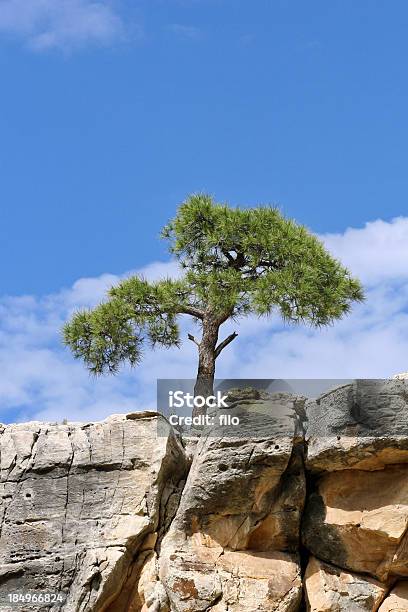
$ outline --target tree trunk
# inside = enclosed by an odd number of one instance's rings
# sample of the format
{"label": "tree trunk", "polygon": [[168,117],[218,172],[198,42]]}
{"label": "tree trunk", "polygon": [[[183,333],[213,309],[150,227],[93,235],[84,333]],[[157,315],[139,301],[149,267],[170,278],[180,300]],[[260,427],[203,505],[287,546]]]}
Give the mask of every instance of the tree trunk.
{"label": "tree trunk", "polygon": [[[220,324],[216,319],[208,315],[203,318],[203,329],[202,338],[198,349],[199,357],[197,378],[194,389],[194,397],[201,396],[206,398],[214,393],[214,384],[216,353],[216,349]],[[193,412],[193,416],[206,415],[206,405],[202,407],[194,407]]]}

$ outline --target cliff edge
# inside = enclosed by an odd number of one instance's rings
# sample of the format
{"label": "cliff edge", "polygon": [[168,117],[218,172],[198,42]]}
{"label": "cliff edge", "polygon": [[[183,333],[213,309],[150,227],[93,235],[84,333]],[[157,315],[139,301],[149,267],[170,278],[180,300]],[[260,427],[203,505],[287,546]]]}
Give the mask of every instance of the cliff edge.
{"label": "cliff edge", "polygon": [[408,378],[390,380],[358,380],[328,392],[313,401],[286,393],[237,395],[229,413],[239,418],[240,426],[236,430],[218,424],[204,429],[198,439],[184,441],[163,416],[153,412],[115,415],[99,423],[47,424],[37,422],[0,426],[0,610],[87,612],[296,612],[301,610],[347,612],[408,610]]}

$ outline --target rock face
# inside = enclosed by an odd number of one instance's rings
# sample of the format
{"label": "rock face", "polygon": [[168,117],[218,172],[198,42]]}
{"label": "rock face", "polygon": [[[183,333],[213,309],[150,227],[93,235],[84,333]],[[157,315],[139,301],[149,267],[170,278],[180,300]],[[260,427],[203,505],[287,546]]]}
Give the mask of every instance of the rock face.
{"label": "rock face", "polygon": [[408,466],[396,466],[374,472],[364,472],[360,470],[347,470],[340,472],[327,473],[319,479],[316,490],[309,497],[303,525],[304,544],[313,554],[340,567],[372,575],[380,580],[387,580],[390,575],[408,576]]}
{"label": "rock face", "polygon": [[299,538],[300,519],[305,497],[305,479],[297,446],[298,420],[296,409],[296,398],[279,394],[273,399],[239,406],[232,410],[232,416],[240,416],[240,427],[234,436],[216,427],[207,431],[198,444],[177,514],[162,544],[160,559],[160,577],[169,595],[172,610],[183,612],[204,611],[212,607],[217,610],[243,611],[296,610],[300,602],[301,592],[300,568],[297,553]]}
{"label": "rock face", "polygon": [[356,380],[353,384],[344,385],[313,400],[308,402],[306,408],[308,421],[306,434],[307,454],[307,469],[313,472],[342,470],[346,469],[377,470],[389,465],[408,463],[408,379],[396,379],[392,380]]}
{"label": "rock face", "polygon": [[377,611],[387,592],[385,585],[367,577],[347,572],[331,565],[322,562],[313,557],[309,561],[306,571],[304,581],[307,601],[310,612],[327,612],[331,611],[342,612],[373,612]]}
{"label": "rock face", "polygon": [[[127,597],[138,600],[132,591],[137,581],[137,568],[142,559],[152,554],[161,529],[171,520],[177,506],[180,489],[187,472],[184,450],[170,427],[166,423],[167,435],[157,436],[158,421],[165,420],[152,412],[133,415],[113,417],[101,423],[79,426],[33,423],[4,427],[1,432],[0,539],[0,609],[5,611],[8,594],[18,591],[60,592],[66,600],[62,609],[69,611],[118,609],[115,602],[119,597],[121,609],[127,609]],[[29,609],[49,609],[40,605]]]}
{"label": "rock face", "polygon": [[11,612],[9,593],[61,593],[61,602],[21,604],[18,610],[29,611],[98,612],[343,612],[388,612],[408,609],[408,378],[390,380],[356,381],[311,400],[281,393],[270,396],[257,391],[233,394],[231,407],[223,412],[240,420],[239,428],[215,424],[199,431],[198,439],[182,441],[163,416],[153,413],[116,415],[100,423],[59,425],[35,423],[0,426],[0,612]]}
{"label": "rock face", "polygon": [[400,582],[393,588],[389,596],[385,600],[379,609],[379,612],[387,612],[408,611],[408,582]]}

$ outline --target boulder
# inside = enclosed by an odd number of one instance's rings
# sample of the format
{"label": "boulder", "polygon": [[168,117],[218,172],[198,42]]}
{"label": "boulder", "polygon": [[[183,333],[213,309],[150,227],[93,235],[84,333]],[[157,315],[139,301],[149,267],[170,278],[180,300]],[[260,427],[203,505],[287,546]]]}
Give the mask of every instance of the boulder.
{"label": "boulder", "polygon": [[305,594],[309,612],[376,612],[387,592],[386,586],[379,582],[366,576],[348,572],[311,557],[308,563],[304,579]]}
{"label": "boulder", "polygon": [[313,472],[342,470],[347,469],[374,470],[383,469],[386,465],[408,463],[408,379],[376,380],[357,380],[352,383],[338,387],[306,403],[307,422],[306,441],[307,452],[306,459],[306,467]]}
{"label": "boulder", "polygon": [[[186,458],[182,445],[165,419],[155,413],[140,413],[135,415],[117,415],[99,423],[65,425],[34,423],[5,426],[0,432],[0,610],[6,610],[7,596],[10,592],[23,591],[60,593],[66,600],[63,609],[68,611],[128,609],[116,607],[115,601],[121,592],[131,596],[136,587],[143,560],[150,558],[161,531],[172,518],[178,503],[179,493],[186,475]],[[42,604],[29,607],[32,611],[46,609]]]}
{"label": "boulder", "polygon": [[315,489],[308,498],[303,521],[303,543],[316,556],[325,561],[353,571],[367,573],[385,582],[389,576],[408,576],[408,465],[389,467],[382,471],[367,472],[359,470],[348,470],[326,473],[318,479]]}

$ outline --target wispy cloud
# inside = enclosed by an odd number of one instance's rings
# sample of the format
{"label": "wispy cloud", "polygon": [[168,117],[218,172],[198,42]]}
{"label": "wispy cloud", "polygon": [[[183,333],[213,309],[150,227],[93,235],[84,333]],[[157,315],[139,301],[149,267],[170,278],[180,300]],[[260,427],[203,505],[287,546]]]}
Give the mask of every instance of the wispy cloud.
{"label": "wispy cloud", "polygon": [[[367,300],[353,309],[352,314],[328,329],[314,330],[300,326],[294,327],[284,326],[278,317],[245,319],[241,323],[224,325],[223,336],[236,329],[240,335],[220,358],[217,373],[219,377],[240,378],[330,378],[387,377],[408,368],[408,218],[403,217],[387,222],[379,220],[358,229],[351,228],[342,233],[321,236],[330,250],[343,261],[367,286]],[[96,278],[80,279],[70,288],[48,296],[3,297],[0,302],[0,421],[35,419],[56,420],[66,417],[71,420],[99,419],[114,413],[155,407],[155,378],[190,378],[195,376],[196,361],[195,346],[190,342],[184,342],[181,349],[146,351],[144,361],[136,370],[125,368],[118,376],[96,379],[90,377],[81,363],[73,360],[70,354],[60,343],[60,330],[64,321],[79,307],[92,306],[103,298],[107,288],[119,280],[118,276],[106,274]],[[139,271],[150,279],[176,275],[179,271],[173,262],[156,262]],[[192,328],[189,319],[182,322],[182,339]]]}
{"label": "wispy cloud", "polygon": [[[16,418],[21,419],[57,420],[66,417],[72,420],[98,419],[111,413],[144,408],[153,405],[154,389],[143,383],[143,371],[138,372],[138,377],[126,367],[118,378],[92,378],[80,363],[74,361],[69,353],[61,344],[61,326],[77,309],[95,306],[104,298],[108,289],[122,278],[128,276],[130,272],[121,276],[106,274],[96,278],[80,278],[70,289],[63,289],[58,293],[42,297],[28,296],[6,296],[0,299],[0,422]],[[179,270],[173,262],[163,263],[153,263],[136,272],[152,280],[165,276],[176,276]]]}
{"label": "wispy cloud", "polygon": [[43,50],[53,48],[69,51],[90,44],[108,44],[121,37],[124,32],[124,23],[109,0],[0,0],[0,33],[18,38],[31,48],[35,50]]}

